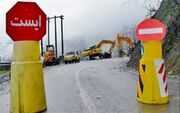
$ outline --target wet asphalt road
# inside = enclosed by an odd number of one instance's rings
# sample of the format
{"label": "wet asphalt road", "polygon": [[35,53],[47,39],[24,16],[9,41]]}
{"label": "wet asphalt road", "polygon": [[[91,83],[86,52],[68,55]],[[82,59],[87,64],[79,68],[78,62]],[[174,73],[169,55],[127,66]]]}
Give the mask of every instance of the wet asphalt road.
{"label": "wet asphalt road", "polygon": [[[46,67],[44,70],[44,77],[45,81],[46,95],[48,107],[47,111],[44,113],[178,113],[180,112],[179,105],[180,107],[179,79],[174,79],[170,78],[168,79],[169,87],[169,93],[170,103],[162,105],[150,105],[142,104],[136,101],[138,76],[137,73],[132,72],[132,70],[125,68],[125,64],[128,58],[114,58],[112,59],[101,60],[87,61],[83,61],[79,63],[73,64],[64,65],[64,64],[56,66]],[[8,113],[9,103],[9,94],[4,95],[0,95],[0,101],[5,102],[0,104],[0,113]]]}
{"label": "wet asphalt road", "polygon": [[180,103],[179,90],[178,92],[179,86],[178,81],[170,80],[169,85],[170,103],[163,105],[148,105],[142,104],[136,101],[137,89],[137,85],[138,77],[136,73],[130,73],[125,66],[125,62],[129,59],[125,58],[121,59],[116,57],[115,59],[111,59],[91,61],[84,61],[80,63],[75,64],[71,64],[60,66],[52,67],[45,70],[46,93],[47,97],[48,107],[47,113],[179,113],[179,107]]}

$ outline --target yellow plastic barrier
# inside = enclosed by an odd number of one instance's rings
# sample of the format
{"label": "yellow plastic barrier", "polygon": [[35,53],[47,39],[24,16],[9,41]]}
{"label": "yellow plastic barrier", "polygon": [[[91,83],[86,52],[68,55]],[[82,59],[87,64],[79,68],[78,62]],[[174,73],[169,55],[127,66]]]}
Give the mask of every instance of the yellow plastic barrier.
{"label": "yellow plastic barrier", "polygon": [[11,81],[10,85],[11,89],[10,93],[11,97],[10,109],[11,113],[33,113],[37,112],[44,111],[47,109],[45,94],[44,82],[42,64],[40,60],[39,42],[33,41],[16,41],[15,43],[14,41],[13,56],[13,61],[11,67]]}
{"label": "yellow plastic barrier", "polygon": [[168,89],[166,79],[166,75],[164,61],[162,58],[162,45],[160,41],[144,41],[143,44],[144,49],[144,53],[140,61],[139,68],[139,72],[140,76],[139,77],[138,86],[137,90],[138,90],[137,96],[137,100],[143,103],[154,104],[161,104],[168,103],[169,99],[168,98]]}

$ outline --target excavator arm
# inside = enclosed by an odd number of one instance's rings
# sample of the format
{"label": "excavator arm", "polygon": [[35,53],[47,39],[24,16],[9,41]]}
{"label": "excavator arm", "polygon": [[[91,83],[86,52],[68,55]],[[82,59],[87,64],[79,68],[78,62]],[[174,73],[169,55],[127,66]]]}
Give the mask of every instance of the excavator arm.
{"label": "excavator arm", "polygon": [[118,34],[117,33],[117,38],[116,36],[118,46],[120,50],[120,54],[121,56],[125,54],[125,52],[123,50],[122,41],[124,41],[128,43],[129,45],[129,47],[130,53],[133,49],[133,44],[131,38],[130,38],[126,36],[122,36],[122,37]]}
{"label": "excavator arm", "polygon": [[120,50],[123,50],[122,41],[122,36],[121,38],[119,34],[117,34],[117,38],[116,36],[118,46]]}
{"label": "excavator arm", "polygon": [[115,46],[115,41],[113,41],[110,48],[108,52],[112,53],[113,50]]}
{"label": "excavator arm", "polygon": [[128,37],[124,37],[121,39],[125,41],[129,44],[129,48],[132,49],[133,49],[133,45],[132,40]]}
{"label": "excavator arm", "polygon": [[105,44],[111,44],[111,46],[109,50],[107,51],[111,53],[114,48],[115,44],[115,41],[107,40],[103,40],[99,42],[96,46],[96,48],[98,48],[102,49],[102,46]]}

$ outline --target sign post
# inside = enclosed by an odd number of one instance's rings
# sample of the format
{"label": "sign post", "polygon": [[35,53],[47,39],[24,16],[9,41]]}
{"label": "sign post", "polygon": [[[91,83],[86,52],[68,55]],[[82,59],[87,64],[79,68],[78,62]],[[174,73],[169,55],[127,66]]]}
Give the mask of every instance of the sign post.
{"label": "sign post", "polygon": [[13,61],[11,67],[11,80],[10,87],[11,91],[10,98],[10,112],[13,113],[33,113],[38,112],[45,111],[47,107],[46,102],[44,83],[43,72],[42,64],[40,60],[40,53],[39,42],[46,33],[46,15],[35,2],[17,2],[6,14],[6,32],[11,38],[14,42],[13,49]]}
{"label": "sign post", "polygon": [[139,69],[139,77],[138,86],[137,91],[138,89],[137,96],[137,100],[143,103],[152,104],[163,104],[168,102],[169,101],[168,96],[168,90],[166,78],[166,74],[164,62],[164,59],[162,59],[162,45],[161,41],[164,37],[166,34],[166,29],[164,25],[159,21],[154,19],[146,19],[139,24],[136,29],[136,35],[139,40],[142,41],[143,46],[144,50],[144,53],[141,59],[140,58]]}

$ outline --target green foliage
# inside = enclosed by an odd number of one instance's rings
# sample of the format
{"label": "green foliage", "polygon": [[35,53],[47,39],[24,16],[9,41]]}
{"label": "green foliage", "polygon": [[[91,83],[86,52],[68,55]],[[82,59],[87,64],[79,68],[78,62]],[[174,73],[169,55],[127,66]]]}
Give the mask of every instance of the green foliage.
{"label": "green foliage", "polygon": [[3,74],[9,72],[11,70],[0,70],[0,74]]}

